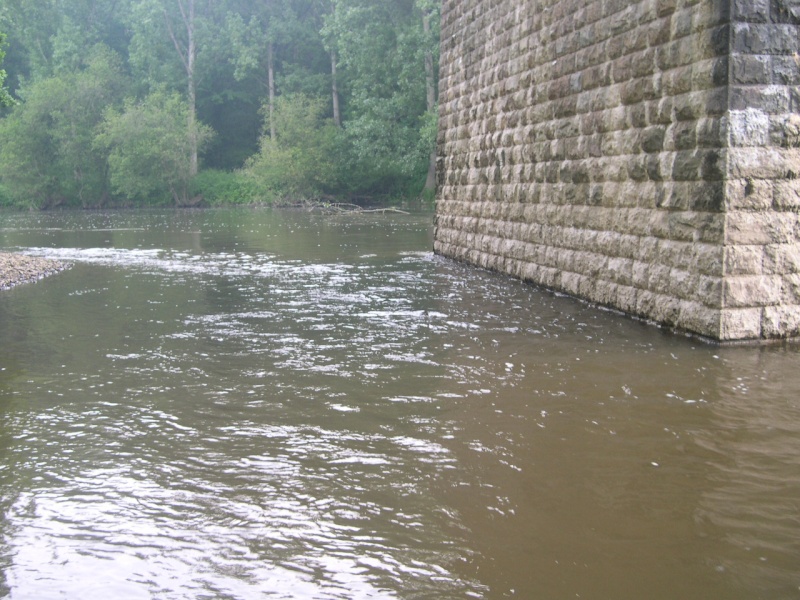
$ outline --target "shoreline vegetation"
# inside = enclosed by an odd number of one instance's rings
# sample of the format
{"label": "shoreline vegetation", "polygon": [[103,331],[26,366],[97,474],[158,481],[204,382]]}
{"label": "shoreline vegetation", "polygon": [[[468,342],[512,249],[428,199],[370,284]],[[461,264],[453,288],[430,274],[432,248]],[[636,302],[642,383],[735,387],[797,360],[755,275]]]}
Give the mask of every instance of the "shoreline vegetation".
{"label": "shoreline vegetation", "polygon": [[156,210],[205,210],[238,208],[243,209],[261,209],[294,210],[325,213],[382,213],[409,214],[420,211],[433,210],[435,205],[434,199],[419,196],[413,197],[384,199],[374,198],[341,199],[334,196],[309,198],[294,200],[258,201],[260,200],[230,202],[214,198],[210,200],[201,194],[194,198],[193,202],[184,204],[162,203],[139,205],[124,202],[79,206],[65,204],[36,209],[17,205],[0,203],[0,213],[31,212],[54,213],[76,211],[123,211]]}
{"label": "shoreline vegetation", "polygon": [[21,284],[34,282],[46,277],[68,269],[71,265],[58,261],[6,252],[0,252],[0,291],[10,289]]}
{"label": "shoreline vegetation", "polygon": [[376,207],[418,199],[431,203],[435,194],[438,115],[439,0],[270,0],[262,3],[239,0],[110,0],[42,2],[22,0],[4,3],[0,15],[0,207],[32,210],[223,206],[257,204],[284,205],[300,198]]}

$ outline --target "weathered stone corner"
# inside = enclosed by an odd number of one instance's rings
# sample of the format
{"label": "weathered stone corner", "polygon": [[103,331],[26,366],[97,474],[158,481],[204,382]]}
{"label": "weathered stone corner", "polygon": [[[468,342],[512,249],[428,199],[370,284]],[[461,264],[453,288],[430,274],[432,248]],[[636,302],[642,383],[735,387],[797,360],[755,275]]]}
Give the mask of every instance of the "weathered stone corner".
{"label": "weathered stone corner", "polygon": [[779,339],[800,335],[800,0],[712,0],[633,0],[625,3],[602,0],[443,0],[436,252],[511,275],[683,330],[721,341]]}

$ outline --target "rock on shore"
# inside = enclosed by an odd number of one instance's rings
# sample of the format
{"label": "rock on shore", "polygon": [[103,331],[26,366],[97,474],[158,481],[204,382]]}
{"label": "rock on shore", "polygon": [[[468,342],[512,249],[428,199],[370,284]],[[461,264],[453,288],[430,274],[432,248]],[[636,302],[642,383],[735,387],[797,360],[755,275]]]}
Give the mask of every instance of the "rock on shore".
{"label": "rock on shore", "polygon": [[0,252],[0,290],[5,290],[20,284],[39,280],[44,277],[64,270],[70,266],[62,262],[17,254]]}

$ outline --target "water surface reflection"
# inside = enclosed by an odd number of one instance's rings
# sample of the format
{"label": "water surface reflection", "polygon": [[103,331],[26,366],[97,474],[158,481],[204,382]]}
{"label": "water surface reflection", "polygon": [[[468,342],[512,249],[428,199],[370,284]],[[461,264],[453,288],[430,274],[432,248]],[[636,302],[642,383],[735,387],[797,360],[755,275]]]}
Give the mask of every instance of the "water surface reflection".
{"label": "water surface reflection", "polygon": [[264,210],[2,216],[0,247],[71,260],[76,267],[49,280],[0,293],[0,594],[18,600],[111,595],[116,598],[640,598],[792,598],[800,596],[800,424],[798,348],[715,348],[430,255],[430,216],[352,215],[332,218]]}

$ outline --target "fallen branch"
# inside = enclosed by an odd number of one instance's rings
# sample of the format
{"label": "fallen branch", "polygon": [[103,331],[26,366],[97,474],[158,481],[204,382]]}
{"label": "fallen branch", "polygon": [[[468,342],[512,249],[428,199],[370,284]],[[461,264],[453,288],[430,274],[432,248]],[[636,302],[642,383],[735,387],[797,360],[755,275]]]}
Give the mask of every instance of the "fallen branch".
{"label": "fallen branch", "polygon": [[388,208],[368,209],[362,209],[358,212],[367,213],[372,213],[376,212],[387,213],[394,213],[407,215],[411,213],[392,207],[386,207]]}
{"label": "fallen branch", "polygon": [[322,200],[304,200],[288,205],[299,209],[304,209],[310,212],[317,211],[325,213],[357,213],[361,214],[372,213],[382,213],[411,214],[407,212],[393,207],[366,209],[358,205],[350,203],[346,203],[330,202]]}

